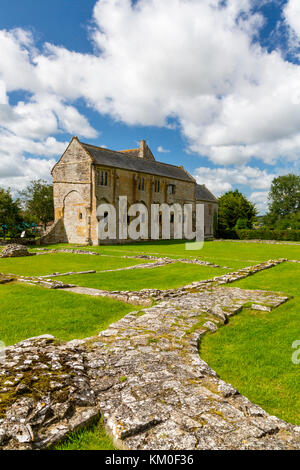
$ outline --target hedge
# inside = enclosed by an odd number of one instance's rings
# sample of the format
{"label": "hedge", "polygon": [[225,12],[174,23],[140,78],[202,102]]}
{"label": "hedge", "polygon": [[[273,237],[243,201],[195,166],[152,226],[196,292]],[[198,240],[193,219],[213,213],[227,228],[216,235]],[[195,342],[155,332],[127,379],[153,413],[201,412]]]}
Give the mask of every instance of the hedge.
{"label": "hedge", "polygon": [[251,240],[255,239],[266,240],[295,241],[300,241],[300,230],[293,230],[295,229],[287,230],[274,230],[266,228],[259,229],[251,229],[231,230],[227,230],[219,231],[219,238],[232,239]]}

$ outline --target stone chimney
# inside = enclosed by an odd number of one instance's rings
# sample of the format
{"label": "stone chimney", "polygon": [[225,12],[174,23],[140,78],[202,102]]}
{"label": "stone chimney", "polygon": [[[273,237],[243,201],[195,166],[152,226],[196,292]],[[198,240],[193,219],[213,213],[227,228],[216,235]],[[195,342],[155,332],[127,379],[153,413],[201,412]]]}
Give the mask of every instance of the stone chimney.
{"label": "stone chimney", "polygon": [[152,153],[145,140],[141,140],[140,142],[139,151],[139,157],[146,160],[155,161],[155,159]]}

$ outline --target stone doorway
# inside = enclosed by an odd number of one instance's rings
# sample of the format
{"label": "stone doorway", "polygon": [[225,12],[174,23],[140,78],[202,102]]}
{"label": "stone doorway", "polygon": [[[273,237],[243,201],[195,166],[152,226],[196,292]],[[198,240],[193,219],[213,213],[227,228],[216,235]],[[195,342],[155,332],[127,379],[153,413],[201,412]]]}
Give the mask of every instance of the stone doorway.
{"label": "stone doorway", "polygon": [[88,234],[87,213],[85,205],[80,194],[76,191],[71,191],[66,197],[64,201],[64,224],[67,241],[69,243],[76,243],[83,244],[87,243],[88,238]]}

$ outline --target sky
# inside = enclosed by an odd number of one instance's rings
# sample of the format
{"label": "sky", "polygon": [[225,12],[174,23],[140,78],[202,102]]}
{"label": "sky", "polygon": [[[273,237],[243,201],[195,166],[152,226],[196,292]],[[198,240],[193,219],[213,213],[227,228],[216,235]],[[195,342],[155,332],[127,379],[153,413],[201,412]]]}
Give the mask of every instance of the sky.
{"label": "sky", "polygon": [[196,179],[199,184],[205,184],[216,196],[237,188],[256,204],[260,214],[266,213],[271,182],[277,176],[300,171],[300,0],[38,0],[0,0],[0,187],[10,188],[14,196],[33,179],[41,178],[51,182],[51,169],[75,134],[82,141],[116,150],[136,148],[140,139],[145,139],[158,161],[184,166]]}

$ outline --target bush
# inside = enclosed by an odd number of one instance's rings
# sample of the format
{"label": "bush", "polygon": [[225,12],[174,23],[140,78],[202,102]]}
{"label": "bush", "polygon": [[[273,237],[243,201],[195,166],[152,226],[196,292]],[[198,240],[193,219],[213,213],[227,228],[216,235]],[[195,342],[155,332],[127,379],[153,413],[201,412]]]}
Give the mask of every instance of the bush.
{"label": "bush", "polygon": [[227,239],[237,239],[239,238],[236,230],[232,229],[233,230],[227,229],[219,229],[218,232],[218,238]]}
{"label": "bush", "polygon": [[300,230],[274,230],[267,228],[262,228],[255,230],[236,230],[236,235],[238,239],[245,240],[257,239],[264,240],[269,240],[292,241],[300,241]]}
{"label": "bush", "polygon": [[223,230],[219,230],[218,238],[225,239],[255,240],[267,240],[290,241],[300,241],[300,230],[292,230],[294,229],[286,230],[275,230],[268,228],[264,227],[259,229],[252,229],[230,230],[229,229]]}

